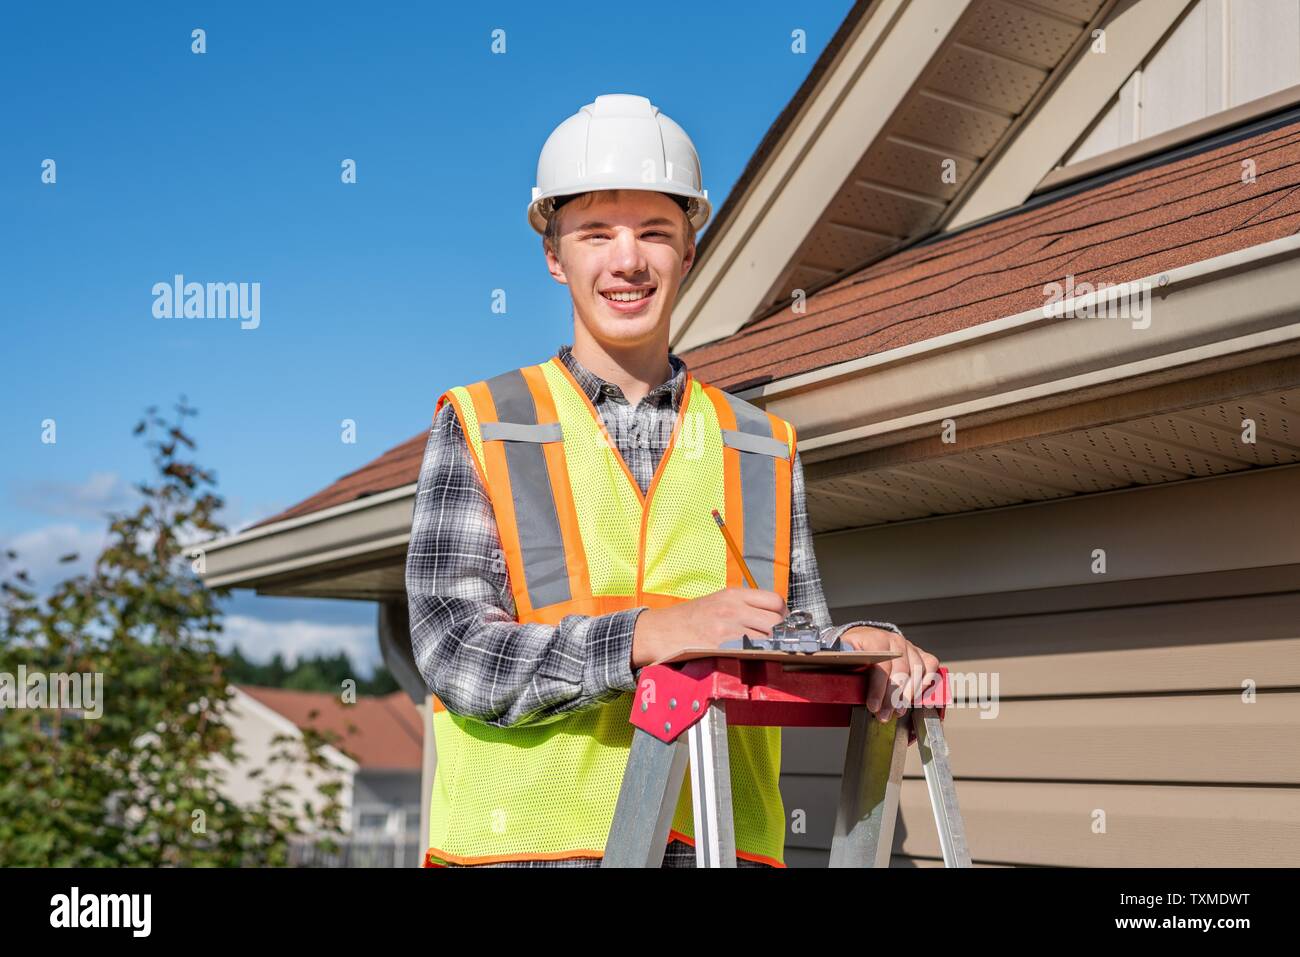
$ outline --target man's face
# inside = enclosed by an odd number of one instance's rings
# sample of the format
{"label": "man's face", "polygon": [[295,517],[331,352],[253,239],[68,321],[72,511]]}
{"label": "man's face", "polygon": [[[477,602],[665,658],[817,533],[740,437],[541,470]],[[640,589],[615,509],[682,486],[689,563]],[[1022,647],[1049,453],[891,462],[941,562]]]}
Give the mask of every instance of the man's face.
{"label": "man's face", "polygon": [[578,318],[596,341],[616,347],[636,345],[654,339],[662,325],[666,329],[681,281],[693,263],[695,248],[683,211],[671,198],[658,192],[638,190],[606,190],[584,195],[563,206],[556,215],[560,215],[559,259],[547,251],[548,267],[555,280],[569,285]]}

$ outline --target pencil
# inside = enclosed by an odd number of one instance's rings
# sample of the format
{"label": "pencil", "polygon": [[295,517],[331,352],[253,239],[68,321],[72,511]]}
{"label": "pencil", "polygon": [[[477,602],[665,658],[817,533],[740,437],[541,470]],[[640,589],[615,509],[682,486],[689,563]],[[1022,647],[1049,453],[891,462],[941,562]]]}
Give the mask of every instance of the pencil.
{"label": "pencil", "polygon": [[727,529],[723,520],[716,508],[712,510],[712,515],[722,534],[730,551],[735,558],[749,587],[757,589],[758,587],[743,558],[735,542]]}

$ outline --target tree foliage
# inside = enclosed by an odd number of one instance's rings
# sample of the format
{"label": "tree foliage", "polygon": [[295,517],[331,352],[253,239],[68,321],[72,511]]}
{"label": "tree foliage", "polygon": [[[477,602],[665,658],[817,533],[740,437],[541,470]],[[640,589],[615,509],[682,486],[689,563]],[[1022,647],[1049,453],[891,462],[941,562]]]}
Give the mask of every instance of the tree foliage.
{"label": "tree foliage", "polygon": [[387,668],[379,665],[369,679],[357,678],[357,671],[346,652],[340,651],[333,655],[299,656],[292,667],[288,666],[278,652],[267,662],[259,663],[249,660],[236,645],[229,654],[228,676],[232,683],[307,691],[337,692],[344,680],[355,680],[358,696],[383,696],[399,690],[399,686]]}
{"label": "tree foliage", "polygon": [[[206,588],[196,573],[203,559],[193,546],[226,531],[215,516],[222,503],[213,474],[189,459],[196,445],[182,427],[197,412],[181,398],[170,421],[152,406],[134,430],[152,451],[152,480],[138,484],[139,506],[109,515],[108,541],[90,572],[67,578],[42,599],[11,550],[0,567],[0,673],[102,675],[102,717],[58,709],[0,708],[0,864],[47,866],[261,866],[287,863],[291,838],[304,834],[328,847],[340,832],[342,779],[327,759],[321,734],[307,729],[301,737],[279,736],[270,767],[258,770],[266,788],[255,803],[237,804],[222,793],[222,767],[241,758],[229,724],[232,680],[214,639],[221,632],[220,592]],[[305,764],[317,788],[311,802],[303,802],[280,778],[275,764]]]}

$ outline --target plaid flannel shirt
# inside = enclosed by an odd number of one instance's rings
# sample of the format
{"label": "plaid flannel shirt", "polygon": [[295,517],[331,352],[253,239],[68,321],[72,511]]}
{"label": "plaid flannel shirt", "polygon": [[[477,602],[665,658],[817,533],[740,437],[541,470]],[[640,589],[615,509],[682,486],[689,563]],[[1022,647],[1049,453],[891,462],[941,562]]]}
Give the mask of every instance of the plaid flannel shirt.
{"label": "plaid flannel shirt", "polygon": [[[518,622],[492,506],[451,403],[445,403],[431,429],[417,486],[405,575],[413,656],[427,686],[451,712],[501,727],[549,722],[636,690],[630,655],[635,623],[644,606],[600,616],[569,615],[555,625]],[[592,403],[644,494],[669,441],[684,390],[686,365],[678,356],[669,354],[672,377],[631,406],[619,387],[583,368],[566,344],[557,352]],[[863,620],[832,626],[820,580],[806,513],[802,468],[797,451],[792,470],[791,561],[787,608],[806,610],[827,640],[858,624],[900,632],[892,623]],[[665,866],[694,866],[693,850],[673,840],[665,857]],[[600,863],[592,859],[517,862],[525,866],[592,866]]]}

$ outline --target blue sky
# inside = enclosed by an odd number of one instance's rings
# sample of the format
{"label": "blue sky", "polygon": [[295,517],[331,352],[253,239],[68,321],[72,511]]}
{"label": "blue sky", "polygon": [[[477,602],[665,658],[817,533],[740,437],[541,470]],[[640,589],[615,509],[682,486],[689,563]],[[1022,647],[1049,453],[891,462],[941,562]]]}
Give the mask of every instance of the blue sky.
{"label": "blue sky", "polygon": [[[77,549],[90,556],[103,537],[103,510],[129,505],[131,484],[148,476],[148,450],[129,433],[146,405],[169,406],[182,392],[201,413],[191,424],[200,462],[216,470],[229,526],[236,529],[293,504],[428,427],[438,394],[446,388],[544,358],[573,336],[568,293],[551,279],[525,214],[541,145],[553,127],[602,92],[645,94],[692,135],[716,209],[852,4],[848,0],[808,4],[759,0],[661,9],[525,3],[387,4],[150,3],[6,5],[0,24],[0,277],[5,293],[0,393],[0,542],[18,549],[40,581],[50,582],[58,555]],[[378,660],[372,603],[270,598],[239,593],[227,604],[229,637],[254,657],[343,648],[366,667]],[[155,319],[152,286],[179,274],[195,282],[260,282],[260,325],[243,330],[237,320]],[[506,290],[508,314],[491,312],[492,290]],[[56,421],[57,443],[41,443],[41,422]],[[343,160],[356,161],[357,183],[341,183]],[[193,29],[206,30],[206,53],[191,52]],[[343,419],[356,421],[355,444],[340,441]],[[806,31],[807,53],[791,52],[794,30]],[[490,52],[495,29],[505,30],[506,53]],[[41,183],[46,159],[55,160],[56,183]]]}

